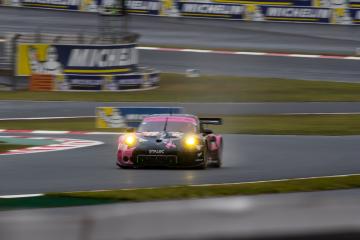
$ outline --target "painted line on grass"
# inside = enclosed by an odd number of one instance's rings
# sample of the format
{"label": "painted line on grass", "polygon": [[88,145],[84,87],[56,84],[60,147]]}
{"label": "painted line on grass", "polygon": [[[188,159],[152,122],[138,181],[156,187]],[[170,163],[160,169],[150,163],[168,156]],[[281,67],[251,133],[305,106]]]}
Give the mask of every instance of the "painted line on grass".
{"label": "painted line on grass", "polygon": [[152,47],[140,46],[141,47],[137,47],[137,49],[142,50],[155,51],[178,52],[204,53],[218,54],[233,55],[238,55],[261,56],[283,57],[302,58],[312,58],[325,59],[348,60],[360,60],[360,56],[353,56],[333,55],[329,55],[307,54],[287,53],[265,52],[250,52],[240,51],[222,50],[200,49],[177,48],[156,47]]}

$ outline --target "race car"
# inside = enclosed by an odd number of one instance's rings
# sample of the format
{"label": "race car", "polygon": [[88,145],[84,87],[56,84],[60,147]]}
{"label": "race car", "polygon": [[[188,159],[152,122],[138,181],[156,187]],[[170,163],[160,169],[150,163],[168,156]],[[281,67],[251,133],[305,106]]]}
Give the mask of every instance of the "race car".
{"label": "race car", "polygon": [[165,167],[176,168],[180,167],[205,169],[209,166],[220,168],[222,163],[223,140],[222,136],[215,134],[209,129],[205,129],[204,126],[210,124],[218,125],[222,124],[221,118],[199,118],[193,115],[185,114],[161,114],[159,115],[152,115],[145,117],[136,132],[122,134],[118,140],[117,165],[121,168]]}

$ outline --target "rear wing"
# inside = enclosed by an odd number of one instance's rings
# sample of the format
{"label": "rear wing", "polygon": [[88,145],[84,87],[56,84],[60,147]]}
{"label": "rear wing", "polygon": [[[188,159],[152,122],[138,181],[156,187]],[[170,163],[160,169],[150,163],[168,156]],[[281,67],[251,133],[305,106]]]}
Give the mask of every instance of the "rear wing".
{"label": "rear wing", "polygon": [[210,125],[222,125],[222,123],[223,123],[221,118],[199,118],[200,124],[203,125],[209,124]]}

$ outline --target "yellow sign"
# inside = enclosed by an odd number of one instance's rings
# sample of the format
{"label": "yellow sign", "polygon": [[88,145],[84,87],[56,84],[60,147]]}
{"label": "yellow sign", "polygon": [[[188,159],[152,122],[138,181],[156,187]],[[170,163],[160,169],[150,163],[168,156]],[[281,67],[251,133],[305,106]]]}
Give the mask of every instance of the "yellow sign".
{"label": "yellow sign", "polygon": [[99,128],[126,128],[127,126],[124,119],[123,118],[119,109],[118,108],[108,107],[98,107],[96,110],[96,127]]}
{"label": "yellow sign", "polygon": [[43,73],[43,68],[42,63],[47,61],[47,50],[49,46],[48,44],[19,44],[17,47],[16,68],[17,66],[16,70],[17,75],[22,76],[29,76],[33,74],[34,73]]}

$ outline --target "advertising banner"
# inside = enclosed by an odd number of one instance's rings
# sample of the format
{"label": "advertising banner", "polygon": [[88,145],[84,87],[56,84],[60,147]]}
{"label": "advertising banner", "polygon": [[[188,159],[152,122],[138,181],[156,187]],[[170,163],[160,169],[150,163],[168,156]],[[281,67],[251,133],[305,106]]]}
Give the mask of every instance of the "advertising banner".
{"label": "advertising banner", "polygon": [[[161,0],[126,0],[125,5],[126,3],[127,12],[130,13],[140,14],[153,15],[158,15],[160,14],[161,6],[162,5]],[[106,12],[122,13],[121,9],[122,9],[121,5],[118,0],[100,0],[98,1],[102,1],[98,4],[101,5],[101,9],[106,10]]]}
{"label": "advertising banner", "polygon": [[[281,6],[311,6],[313,0],[213,0],[209,2],[220,3],[228,3],[245,5],[262,5]],[[196,0],[200,2],[200,1],[204,2],[206,1],[198,0]]]}
{"label": "advertising banner", "polygon": [[50,8],[68,10],[79,10],[80,2],[82,0],[20,0],[19,3],[19,5],[26,7],[46,8]]}
{"label": "advertising banner", "polygon": [[360,8],[360,0],[349,0],[348,7],[351,8]]}
{"label": "advertising banner", "polygon": [[239,19],[243,19],[245,13],[246,7],[242,5],[228,4],[205,3],[187,2],[178,2],[179,9],[181,16],[198,17],[205,17],[220,18]]}
{"label": "advertising banner", "polygon": [[153,72],[151,73],[141,73],[118,75],[107,75],[103,76],[89,75],[90,76],[82,75],[56,75],[55,79],[54,88],[55,91],[71,91],[75,90],[82,91],[115,91],[135,89],[146,89],[158,86],[159,84],[159,72]]}
{"label": "advertising banner", "polygon": [[153,114],[176,114],[183,113],[183,108],[175,107],[122,107],[118,108],[114,107],[97,107],[96,110],[96,128],[124,128],[131,127],[135,128],[138,127],[144,117]]}
{"label": "advertising banner", "polygon": [[298,22],[324,23],[330,23],[332,15],[332,9],[328,8],[321,8],[299,7],[288,7],[266,6],[260,6],[261,12],[265,20],[277,21]]}
{"label": "advertising banner", "polygon": [[158,15],[160,14],[161,6],[161,1],[153,0],[127,0],[126,3],[127,11],[130,13],[142,14],[153,15]]}
{"label": "advertising banner", "polygon": [[343,8],[336,8],[338,9],[333,9],[333,15],[332,13],[331,23],[336,24],[348,25],[353,23],[355,20],[357,13],[356,15],[357,10],[353,11],[351,9]]}
{"label": "advertising banner", "polygon": [[316,7],[327,8],[348,8],[348,1],[350,0],[313,0],[313,2],[312,6]]}
{"label": "advertising banner", "polygon": [[348,8],[347,13],[350,13],[352,22],[354,24],[360,24],[360,9],[349,9]]}
{"label": "advertising banner", "polygon": [[60,75],[67,74],[88,75],[121,74],[134,72],[137,68],[138,60],[138,55],[135,44],[101,45],[60,45],[38,44],[18,44],[17,48],[16,65],[16,74],[19,76],[29,76],[33,73]]}
{"label": "advertising banner", "polygon": [[101,5],[101,0],[79,0],[81,1],[80,8],[81,11],[90,12],[98,12],[100,8],[99,8]]}

